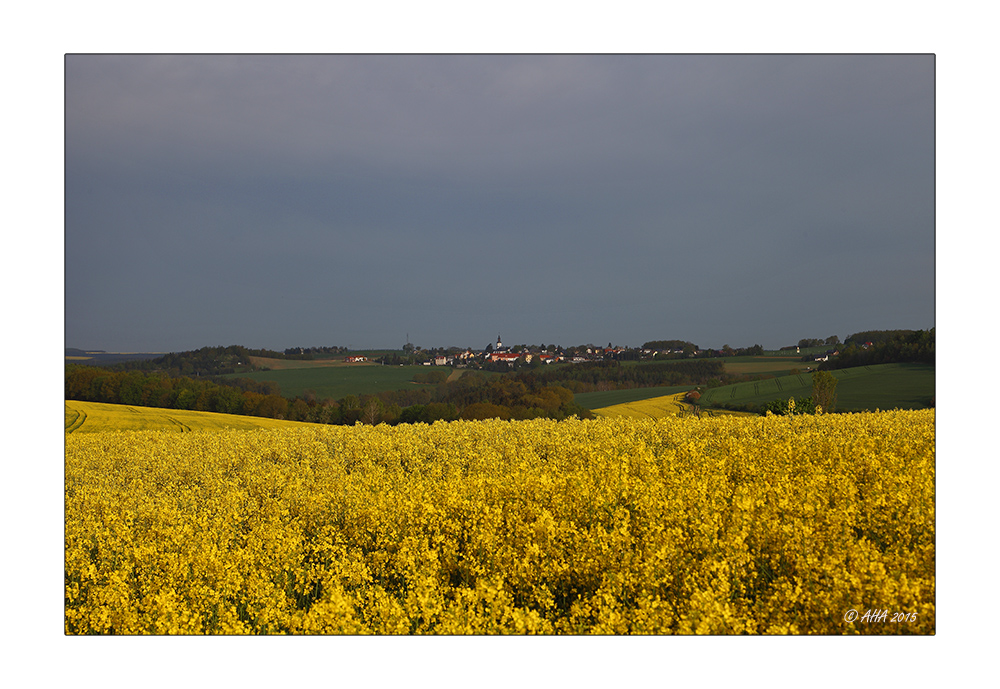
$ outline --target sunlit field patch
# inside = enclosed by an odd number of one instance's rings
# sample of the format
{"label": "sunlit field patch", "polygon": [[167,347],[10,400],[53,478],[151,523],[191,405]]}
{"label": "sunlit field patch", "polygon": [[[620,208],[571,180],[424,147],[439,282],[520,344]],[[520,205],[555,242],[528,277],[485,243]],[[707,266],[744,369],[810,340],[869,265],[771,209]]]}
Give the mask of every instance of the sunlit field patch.
{"label": "sunlit field patch", "polygon": [[682,417],[697,414],[705,416],[757,416],[748,412],[739,412],[720,409],[696,409],[693,405],[684,401],[686,393],[682,392],[671,395],[652,398],[630,402],[594,409],[594,414],[600,417],[617,417],[622,416],[641,419],[659,419],[667,417]]}
{"label": "sunlit field patch", "polygon": [[308,427],[313,424],[258,417],[197,411],[158,408],[69,400],[65,400],[65,430],[69,433],[88,433],[119,430],[155,430],[181,432],[189,432],[195,430],[247,430],[266,428]]}

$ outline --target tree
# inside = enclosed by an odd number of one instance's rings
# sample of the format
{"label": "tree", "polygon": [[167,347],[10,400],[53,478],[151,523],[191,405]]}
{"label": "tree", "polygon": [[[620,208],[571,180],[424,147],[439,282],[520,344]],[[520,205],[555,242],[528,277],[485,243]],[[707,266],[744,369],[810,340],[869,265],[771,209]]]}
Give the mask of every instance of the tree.
{"label": "tree", "polygon": [[121,404],[138,406],[142,404],[142,393],[145,380],[145,376],[137,370],[124,375],[119,390],[119,399]]}
{"label": "tree", "polygon": [[189,410],[193,409],[198,396],[198,393],[196,389],[192,387],[182,387],[179,392],[175,404],[177,409],[182,409]]}
{"label": "tree", "polygon": [[813,374],[813,390],[812,399],[817,408],[821,408],[823,412],[833,412],[837,404],[836,389],[838,381],[829,371],[819,371]]}
{"label": "tree", "polygon": [[303,421],[307,420],[310,413],[310,408],[308,403],[304,399],[298,398],[291,403],[288,408],[288,420]]}
{"label": "tree", "polygon": [[360,400],[355,395],[348,395],[340,400],[340,407],[341,423],[345,425],[354,425],[361,417],[363,411]]}
{"label": "tree", "polygon": [[234,387],[224,386],[219,386],[215,401],[215,411],[221,413],[238,414],[242,413],[245,399],[243,393],[238,389]]}
{"label": "tree", "polygon": [[765,415],[769,412],[776,415],[787,415],[792,416],[806,414],[812,414],[816,412],[816,406],[812,397],[801,398],[797,402],[793,396],[787,400],[777,399],[765,404],[760,407],[760,414]]}
{"label": "tree", "polygon": [[289,404],[287,399],[276,395],[265,395],[253,413],[254,415],[267,418],[284,419],[287,417]]}
{"label": "tree", "polygon": [[382,419],[383,414],[385,410],[385,406],[377,396],[371,396],[365,404],[361,416],[362,422],[368,425],[377,425]]}
{"label": "tree", "polygon": [[396,403],[385,405],[381,415],[381,422],[393,425],[398,424],[402,411],[400,405]]}
{"label": "tree", "polygon": [[458,411],[454,404],[446,403],[432,403],[425,406],[421,415],[421,421],[428,423],[433,423],[434,421],[443,420],[450,421],[458,418]]}

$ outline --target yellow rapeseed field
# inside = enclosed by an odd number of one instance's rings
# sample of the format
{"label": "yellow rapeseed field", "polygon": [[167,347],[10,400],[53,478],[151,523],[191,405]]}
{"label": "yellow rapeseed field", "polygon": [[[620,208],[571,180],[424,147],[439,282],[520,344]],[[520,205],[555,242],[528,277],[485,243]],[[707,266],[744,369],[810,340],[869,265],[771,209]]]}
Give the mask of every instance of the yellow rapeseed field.
{"label": "yellow rapeseed field", "polygon": [[[611,417],[624,416],[645,419],[658,419],[666,417],[686,416],[694,414],[694,406],[684,401],[686,393],[682,392],[676,394],[651,398],[604,407],[592,410],[597,417]],[[756,414],[718,409],[701,409],[700,416],[757,416]]]}
{"label": "yellow rapeseed field", "polygon": [[264,428],[308,427],[313,424],[267,418],[200,411],[179,410],[71,400],[65,400],[65,431],[72,433],[89,433],[113,430],[158,430],[178,432],[188,432],[196,430],[222,430],[226,429],[245,430]]}
{"label": "yellow rapeseed field", "polygon": [[934,411],[899,411],[848,415],[640,419],[473,421],[397,426],[313,427],[205,432],[120,431],[65,435],[65,631],[69,634],[520,634],[932,634],[935,630]]}
{"label": "yellow rapeseed field", "polygon": [[683,415],[690,412],[690,407],[684,403],[683,399],[686,393],[677,394],[657,397],[614,405],[592,410],[597,417],[611,417],[624,416],[637,418],[654,419]]}

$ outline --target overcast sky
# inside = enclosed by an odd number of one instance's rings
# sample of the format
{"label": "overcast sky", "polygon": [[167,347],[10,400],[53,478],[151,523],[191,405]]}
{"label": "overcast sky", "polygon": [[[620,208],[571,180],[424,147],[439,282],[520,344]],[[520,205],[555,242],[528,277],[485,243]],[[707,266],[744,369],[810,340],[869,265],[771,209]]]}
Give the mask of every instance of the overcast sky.
{"label": "overcast sky", "polygon": [[930,55],[716,55],[166,56],[69,54],[65,62],[65,226],[66,346],[113,351],[177,351],[229,344],[271,348],[326,345],[400,348],[408,339],[418,346],[484,347],[500,333],[507,344],[640,344],[653,339],[686,339],[704,347],[763,345],[766,349],[869,329],[934,327],[934,57]]}

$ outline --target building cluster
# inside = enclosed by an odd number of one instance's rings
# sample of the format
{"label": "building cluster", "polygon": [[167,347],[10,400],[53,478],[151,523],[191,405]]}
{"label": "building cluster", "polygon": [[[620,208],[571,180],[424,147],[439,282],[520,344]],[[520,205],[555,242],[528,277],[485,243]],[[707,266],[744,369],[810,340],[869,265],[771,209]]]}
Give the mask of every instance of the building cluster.
{"label": "building cluster", "polygon": [[623,347],[610,347],[605,348],[589,347],[580,350],[574,355],[559,351],[552,353],[547,351],[539,352],[531,352],[524,346],[516,348],[521,351],[515,351],[504,345],[499,334],[496,341],[480,353],[469,349],[454,355],[440,355],[424,362],[424,365],[461,365],[475,362],[488,363],[500,362],[512,365],[519,361],[530,363],[536,360],[544,364],[550,364],[560,362],[581,362],[615,358],[627,350]]}
{"label": "building cluster", "polygon": [[[403,350],[411,355],[416,353],[418,361],[426,366],[438,366],[477,367],[489,363],[505,363],[512,366],[518,362],[530,364],[534,362],[549,364],[560,362],[577,363],[607,360],[647,360],[659,358],[675,358],[685,355],[689,357],[733,355],[721,350],[701,350],[630,348],[620,346],[596,347],[592,345],[572,347],[564,351],[560,348],[529,347],[523,344],[512,348],[505,346],[499,334],[497,340],[482,351],[449,349],[446,353],[441,350],[421,351],[408,343]],[[369,361],[365,356],[350,356],[345,358],[346,362],[357,363]]]}

